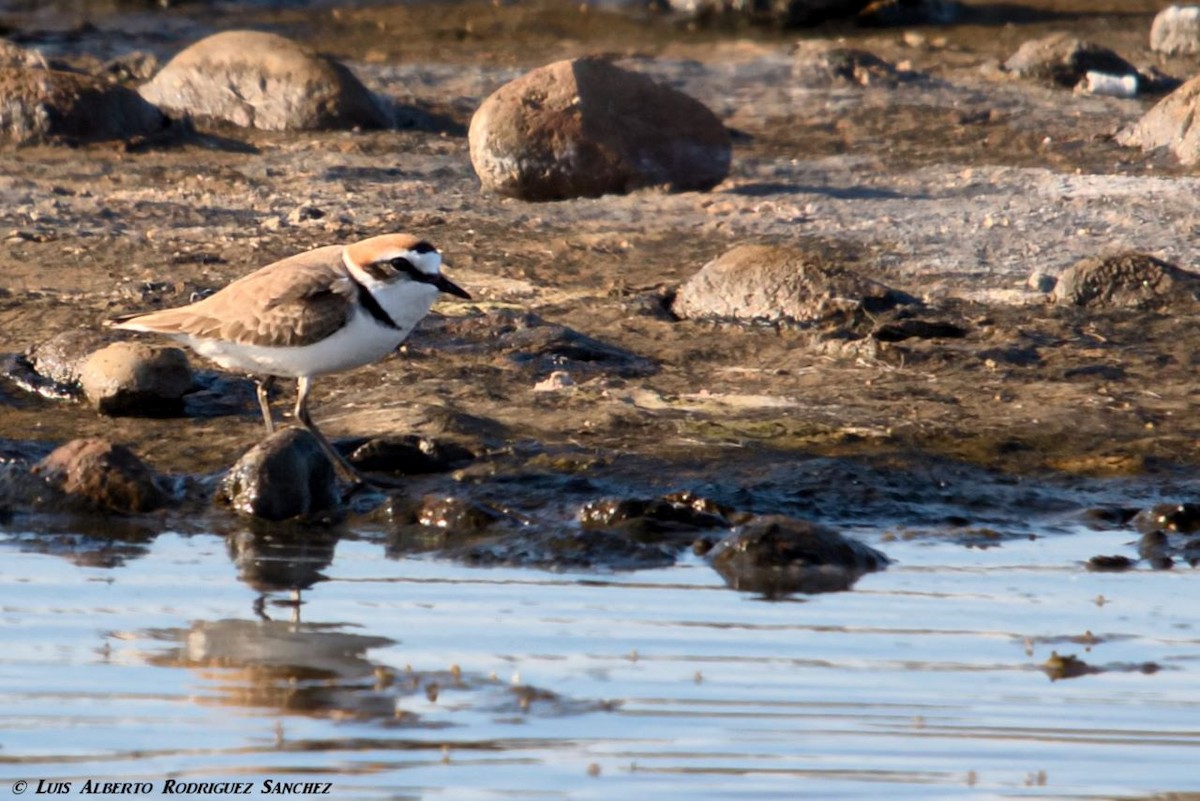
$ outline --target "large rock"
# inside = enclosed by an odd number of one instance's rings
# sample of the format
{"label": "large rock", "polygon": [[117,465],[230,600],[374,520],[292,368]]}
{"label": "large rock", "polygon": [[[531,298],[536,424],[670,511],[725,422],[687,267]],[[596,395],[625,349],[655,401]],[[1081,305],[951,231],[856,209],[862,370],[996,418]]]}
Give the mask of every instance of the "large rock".
{"label": "large rock", "polygon": [[1105,308],[1172,308],[1187,314],[1194,313],[1200,297],[1200,275],[1186,271],[1145,253],[1126,252],[1104,257],[1089,257],[1076,262],[1059,276],[1052,296],[1058,304]]}
{"label": "large rock", "polygon": [[1072,88],[1086,77],[1087,72],[1092,71],[1114,76],[1139,76],[1137,68],[1109,49],[1064,33],[1058,33],[1039,39],[1025,42],[1005,64],[1005,68],[1019,77]]}
{"label": "large rock", "polygon": [[334,467],[315,437],[305,429],[287,428],[272,435],[243,455],[226,476],[218,497],[240,513],[267,520],[276,521],[317,514],[337,507],[340,501]]}
{"label": "large rock", "polygon": [[1150,34],[1150,48],[1154,51],[1169,55],[1192,54],[1200,52],[1200,6],[1169,6],[1158,13],[1152,23]]}
{"label": "large rock", "polygon": [[392,121],[380,101],[369,92],[345,66],[282,36],[254,31],[226,31],[206,38],[181,51],[148,83],[138,89],[144,98],[170,113],[229,122],[239,126],[275,130],[344,129],[356,127],[389,127]]}
{"label": "large rock", "polygon": [[1200,117],[1197,113],[1197,102],[1200,95],[1200,76],[1189,80],[1154,106],[1135,123],[1121,130],[1116,137],[1116,141],[1123,146],[1139,147],[1145,150],[1167,148],[1184,164],[1189,165],[1200,162],[1200,125],[1196,124]]}
{"label": "large rock", "polygon": [[754,321],[811,323],[834,318],[858,311],[881,312],[915,300],[905,294],[839,266],[830,264],[822,255],[780,246],[744,245],[734,248],[706,265],[680,288],[671,310],[681,318],[712,318]]}
{"label": "large rock", "polygon": [[0,66],[0,139],[17,144],[31,144],[62,139],[69,142],[126,139],[159,134],[169,123],[161,111],[130,89],[81,74],[21,66]]}
{"label": "large rock", "polygon": [[721,122],[706,106],[689,96],[597,57],[556,62],[532,71],[495,91],[474,114],[469,130],[470,156],[484,187],[499,194],[534,201],[555,200],[627,192],[648,186],[663,186],[673,191],[708,190],[727,177],[731,160],[731,140]]}
{"label": "large rock", "polygon": [[192,388],[193,379],[186,354],[179,348],[164,346],[153,346],[138,342],[116,342],[91,354],[80,368],[80,385],[89,401],[101,413],[111,415],[151,415],[180,412],[184,395]]}
{"label": "large rock", "polygon": [[139,513],[151,511],[164,505],[168,498],[157,482],[154,474],[130,449],[99,439],[78,439],[62,445],[35,465],[33,472],[43,477],[45,481],[85,507],[96,510],[123,513]]}

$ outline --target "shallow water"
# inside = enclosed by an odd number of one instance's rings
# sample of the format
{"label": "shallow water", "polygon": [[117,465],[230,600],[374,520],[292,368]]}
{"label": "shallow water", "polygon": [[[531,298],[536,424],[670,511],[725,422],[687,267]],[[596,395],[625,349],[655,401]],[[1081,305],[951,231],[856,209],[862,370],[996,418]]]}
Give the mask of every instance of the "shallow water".
{"label": "shallow water", "polygon": [[[1019,798],[1140,797],[1163,791],[1199,791],[1196,665],[1200,649],[1188,592],[1192,570],[1088,573],[1081,564],[1090,554],[1127,552],[1132,532],[1075,530],[979,550],[938,540],[885,541],[876,528],[852,531],[897,560],[886,572],[865,576],[851,592],[769,601],[729,590],[701,560],[690,558],[668,569],[616,574],[470,568],[430,557],[386,559],[372,537],[342,539],[322,581],[305,592],[297,614],[277,593],[255,614],[256,591],[240,581],[222,538],[164,533],[140,556],[113,567],[89,567],[104,561],[30,552],[33,536],[9,526],[0,579],[0,701],[0,781],[69,781],[76,795],[88,779],[146,781],[159,796],[165,781],[256,781],[330,781],[338,797],[387,798]],[[1039,667],[1053,652],[1075,655],[1105,672],[1054,682]]]}

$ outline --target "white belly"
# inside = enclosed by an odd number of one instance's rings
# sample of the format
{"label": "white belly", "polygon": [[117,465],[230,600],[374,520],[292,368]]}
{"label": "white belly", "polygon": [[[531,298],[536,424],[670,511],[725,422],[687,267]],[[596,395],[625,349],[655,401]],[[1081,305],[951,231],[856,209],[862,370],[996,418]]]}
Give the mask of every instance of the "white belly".
{"label": "white belly", "polygon": [[405,326],[399,330],[381,325],[366,313],[358,313],[353,316],[350,323],[330,336],[311,345],[284,347],[268,347],[181,336],[178,340],[225,369],[290,378],[313,376],[344,371],[380,360],[394,350],[408,335],[412,326]]}

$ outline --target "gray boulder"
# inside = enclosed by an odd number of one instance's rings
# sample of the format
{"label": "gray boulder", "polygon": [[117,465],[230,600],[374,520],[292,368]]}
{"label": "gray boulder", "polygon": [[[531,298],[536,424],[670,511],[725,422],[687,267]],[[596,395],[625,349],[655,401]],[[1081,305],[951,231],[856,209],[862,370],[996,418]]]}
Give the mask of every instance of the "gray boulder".
{"label": "gray boulder", "polygon": [[390,127],[392,120],[382,104],[345,66],[280,35],[253,31],[226,31],[206,38],[181,51],[148,83],[139,88],[142,97],[169,113],[232,123],[239,126],[273,130],[347,129],[355,127],[373,128]]}
{"label": "gray boulder", "polygon": [[1185,165],[1200,163],[1200,125],[1196,124],[1200,117],[1197,113],[1197,102],[1200,95],[1200,77],[1194,77],[1164,98],[1143,115],[1137,122],[1119,131],[1115,139],[1120,145],[1148,150],[1167,148]]}
{"label": "gray boulder", "polygon": [[764,245],[743,245],[734,248],[706,265],[680,288],[672,307],[673,313],[682,318],[710,318],[752,321],[811,323],[842,317],[860,310],[875,313],[889,310],[901,304],[916,303],[914,298],[828,261],[821,255],[788,247]]}
{"label": "gray boulder", "polygon": [[82,74],[9,64],[0,66],[0,140],[16,144],[33,144],[59,140],[74,142],[129,139],[159,134],[168,126],[168,120],[159,109],[147,102],[133,90]]}
{"label": "gray boulder", "polygon": [[1200,6],[1169,6],[1158,13],[1153,20],[1150,33],[1150,50],[1168,55],[1194,54],[1200,51]]}
{"label": "gray boulder", "polygon": [[334,466],[314,436],[305,429],[288,428],[271,435],[242,456],[225,477],[217,497],[240,513],[271,521],[279,521],[316,514],[336,508],[340,500]]}
{"label": "gray boulder", "polygon": [[526,200],[541,201],[626,193],[644,187],[660,186],[672,191],[707,190],[721,182],[729,172],[732,151],[730,137],[719,119],[701,102],[638,73],[620,68],[602,58],[584,58],[557,62],[534,70],[503,86],[486,99],[473,116],[468,133],[472,163],[486,190]]}

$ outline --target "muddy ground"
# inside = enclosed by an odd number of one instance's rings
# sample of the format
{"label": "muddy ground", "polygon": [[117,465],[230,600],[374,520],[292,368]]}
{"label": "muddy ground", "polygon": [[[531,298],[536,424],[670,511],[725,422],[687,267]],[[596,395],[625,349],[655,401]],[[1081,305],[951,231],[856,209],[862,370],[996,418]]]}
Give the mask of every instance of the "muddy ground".
{"label": "muddy ground", "polygon": [[[1055,307],[1027,281],[1033,273],[1055,275],[1082,257],[1135,248],[1193,269],[1198,180],[1168,157],[1120,148],[1110,137],[1155,100],[1102,98],[1016,81],[999,68],[1023,41],[1064,29],[1111,47],[1129,60],[1186,79],[1198,68],[1195,59],[1159,59],[1147,50],[1150,22],[1163,1],[1030,0],[1018,3],[971,3],[960,25],[902,30],[828,26],[811,31],[695,30],[675,20],[531,3],[239,12],[190,6],[93,18],[0,14],[18,41],[82,63],[137,48],[165,58],[210,31],[236,27],[275,29],[345,59],[371,87],[411,107],[413,128],[393,132],[280,134],[218,128],[182,145],[9,148],[0,157],[0,350],[17,353],[67,328],[95,328],[117,313],[183,301],[275,259],[307,248],[392,231],[415,231],[443,248],[452,278],[473,293],[476,303],[447,303],[393,360],[316,382],[313,414],[332,437],[399,431],[462,436],[552,471],[623,470],[629,482],[676,487],[718,484],[731,465],[784,464],[798,456],[853,456],[878,465],[911,466],[933,456],[1021,475],[1185,473],[1200,457],[1200,419],[1192,413],[1199,335],[1192,306],[1134,311]],[[526,69],[560,57],[608,52],[708,103],[736,133],[733,174],[711,193],[660,193],[533,205],[481,194],[469,160],[464,128],[485,95]],[[870,352],[829,348],[820,331],[677,321],[663,307],[676,287],[708,261],[736,244],[755,241],[804,244],[927,301],[922,318],[958,324],[965,337],[882,343]],[[0,383],[0,438],[52,441],[99,434],[127,444],[162,471],[195,474],[222,470],[262,436],[250,388],[238,414],[181,420],[101,417],[85,405],[45,400]],[[899,85],[804,87],[791,80],[793,42],[839,38],[927,77]],[[506,309],[528,311],[650,360],[654,370],[626,370],[557,355],[534,358],[496,337]],[[539,392],[534,387],[556,366],[571,374],[574,386]]]}

